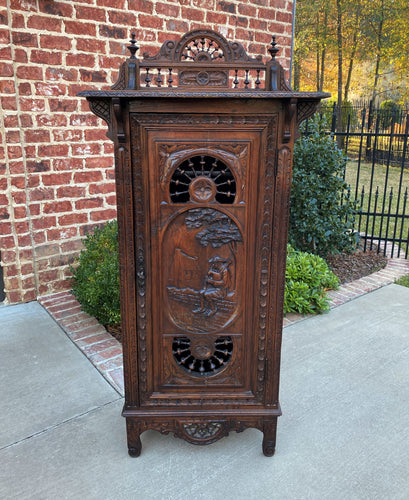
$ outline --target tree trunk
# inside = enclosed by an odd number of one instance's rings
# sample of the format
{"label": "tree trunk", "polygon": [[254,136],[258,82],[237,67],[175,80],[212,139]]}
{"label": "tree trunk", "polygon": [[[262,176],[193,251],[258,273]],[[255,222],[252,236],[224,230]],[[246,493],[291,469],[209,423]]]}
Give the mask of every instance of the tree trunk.
{"label": "tree trunk", "polygon": [[348,101],[349,90],[351,81],[353,66],[356,52],[357,44],[357,34],[354,35],[354,40],[352,50],[350,57],[348,66],[347,77],[344,90],[344,101]]}
{"label": "tree trunk", "polygon": [[358,43],[359,24],[360,20],[361,12],[361,8],[359,4],[355,14],[355,33],[354,31],[352,46],[349,60],[346,83],[344,90],[344,100],[348,102],[348,98],[352,74],[353,66],[357,49]]}
{"label": "tree trunk", "polygon": [[[342,101],[343,79],[343,52],[342,29],[342,9],[341,0],[336,0],[337,16],[337,41],[338,63],[338,74],[337,97],[337,131],[338,133],[342,132]],[[339,147],[342,147],[343,143],[342,137],[339,134],[337,137],[337,143]]]}
{"label": "tree trunk", "polygon": [[301,71],[299,58],[297,49],[294,51],[293,66],[293,88],[296,92],[300,90],[300,81]]}
{"label": "tree trunk", "polygon": [[316,21],[316,90],[320,92],[320,54],[321,50],[320,37],[320,17],[319,12],[317,12]]}
{"label": "tree trunk", "polygon": [[325,61],[326,51],[325,47],[324,47],[321,53],[321,66],[320,83],[318,91],[321,92],[323,91],[324,85],[324,75]]}
{"label": "tree trunk", "polygon": [[376,35],[377,36],[377,40],[376,61],[375,68],[374,83],[372,95],[372,101],[374,104],[377,92],[377,87],[379,82],[380,74],[380,66],[382,54],[382,42],[384,22],[384,0],[382,0],[381,5],[382,6],[381,13],[381,17]]}

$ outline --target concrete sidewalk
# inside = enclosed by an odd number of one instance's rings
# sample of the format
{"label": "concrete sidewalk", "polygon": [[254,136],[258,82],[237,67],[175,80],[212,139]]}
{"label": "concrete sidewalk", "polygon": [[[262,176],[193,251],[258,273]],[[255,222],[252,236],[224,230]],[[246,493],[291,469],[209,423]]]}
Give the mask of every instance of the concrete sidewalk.
{"label": "concrete sidewalk", "polygon": [[241,434],[234,433],[210,446],[199,447],[150,430],[142,435],[143,448],[141,457],[133,460],[127,454],[124,418],[120,416],[123,400],[38,303],[0,307],[0,401],[0,499],[192,499],[343,499],[409,499],[409,288],[390,285],[335,308],[328,314],[303,320],[284,329],[282,361],[281,399],[283,415],[278,422],[277,451],[273,458],[263,457],[261,450],[262,434],[256,430],[248,430]]}

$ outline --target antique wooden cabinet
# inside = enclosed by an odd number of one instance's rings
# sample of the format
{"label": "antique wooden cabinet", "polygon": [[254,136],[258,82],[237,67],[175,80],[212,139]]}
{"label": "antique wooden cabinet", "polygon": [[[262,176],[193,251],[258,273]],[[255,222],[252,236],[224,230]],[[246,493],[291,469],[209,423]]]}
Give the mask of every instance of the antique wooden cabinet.
{"label": "antique wooden cabinet", "polygon": [[327,94],[292,92],[285,82],[283,69],[276,59],[277,48],[274,38],[269,48],[270,60],[264,63],[261,57],[250,58],[239,43],[229,42],[217,32],[198,30],[186,34],[179,41],[166,41],[157,54],[138,59],[134,34],[129,47],[132,56],[123,63],[117,82],[110,91],[87,91],[80,94],[87,97],[92,111],[108,123],[110,137],[115,143],[116,177],[119,231],[122,321],[124,357],[125,399],[123,414],[126,418],[129,453],[137,457],[141,451],[140,433],[148,429],[173,434],[194,444],[212,443],[232,431],[240,432],[250,427],[263,431],[263,453],[269,457],[274,454],[277,418],[281,413],[279,402],[279,375],[288,216],[293,144],[298,124],[313,113],[319,100]]}

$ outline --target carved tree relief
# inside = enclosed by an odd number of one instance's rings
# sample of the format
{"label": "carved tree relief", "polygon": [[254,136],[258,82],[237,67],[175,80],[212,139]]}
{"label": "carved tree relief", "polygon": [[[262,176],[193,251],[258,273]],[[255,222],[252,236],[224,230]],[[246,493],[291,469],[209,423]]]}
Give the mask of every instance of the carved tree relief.
{"label": "carved tree relief", "polygon": [[[222,211],[211,208],[194,208],[181,213],[170,223],[165,234],[163,246],[164,260],[169,262],[165,283],[169,315],[172,320],[179,328],[194,332],[214,332],[222,329],[236,315],[239,303],[237,289],[241,267],[243,239],[241,231],[236,222]],[[174,250],[168,251],[175,245]]]}

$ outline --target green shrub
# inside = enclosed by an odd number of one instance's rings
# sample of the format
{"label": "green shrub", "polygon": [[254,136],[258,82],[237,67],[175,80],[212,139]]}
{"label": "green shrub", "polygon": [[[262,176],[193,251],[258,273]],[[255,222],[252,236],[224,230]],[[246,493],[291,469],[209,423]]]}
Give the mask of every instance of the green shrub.
{"label": "green shrub", "polygon": [[[351,102],[343,100],[341,108],[342,110],[342,121],[341,125],[343,131],[347,130],[348,125],[348,121],[350,128],[354,128],[359,124],[358,115],[356,110]],[[321,104],[319,113],[326,123],[326,127],[331,127],[334,117],[334,110],[336,114],[337,107],[336,98],[332,98],[327,100],[322,101]]]}
{"label": "green shrub", "polygon": [[353,231],[355,216],[355,205],[350,199],[346,183],[343,179],[346,158],[341,150],[337,146],[332,137],[325,134],[323,128],[323,121],[316,114],[309,124],[309,135],[304,135],[295,143],[294,152],[294,170],[291,195],[289,241],[294,248],[323,256],[335,253],[353,251],[358,241],[358,235]]}
{"label": "green shrub", "polygon": [[380,116],[381,128],[385,129],[391,127],[395,123],[401,123],[402,113],[402,109],[399,104],[394,101],[390,99],[383,101],[380,105]]}
{"label": "green shrub", "polygon": [[96,228],[93,234],[88,234],[84,241],[85,248],[76,259],[78,265],[71,266],[73,291],[74,295],[80,303],[84,311],[93,316],[101,323],[105,325],[114,325],[120,323],[119,273],[117,231],[117,221],[110,221],[101,228]]}
{"label": "green shrub", "polygon": [[409,274],[403,276],[398,279],[395,280],[395,283],[399,285],[406,286],[404,287],[409,287]]}
{"label": "green shrub", "polygon": [[339,279],[331,272],[325,261],[320,256],[294,250],[289,244],[287,250],[286,280],[285,285],[284,313],[291,312],[297,312],[302,314],[315,313],[320,313],[329,309],[329,303],[326,293],[326,289],[338,289]]}

